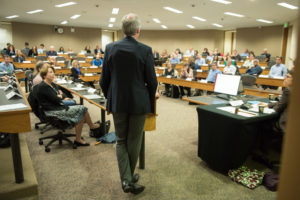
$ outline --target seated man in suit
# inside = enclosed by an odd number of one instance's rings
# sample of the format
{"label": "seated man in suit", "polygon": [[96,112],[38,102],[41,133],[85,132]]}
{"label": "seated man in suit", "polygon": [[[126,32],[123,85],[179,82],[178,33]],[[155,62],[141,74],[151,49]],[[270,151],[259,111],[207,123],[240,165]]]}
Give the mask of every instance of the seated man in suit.
{"label": "seated man in suit", "polygon": [[198,53],[197,58],[195,61],[195,69],[201,69],[201,66],[205,64],[206,64],[205,60],[206,59],[202,58],[202,54],[200,53]]}
{"label": "seated man in suit", "polygon": [[217,74],[222,74],[222,72],[218,69],[217,68],[217,62],[213,62],[211,65],[211,70],[210,68],[209,73],[206,79],[208,81],[206,82],[214,83],[216,78]]}
{"label": "seated man in suit", "polygon": [[253,75],[258,75],[262,73],[262,69],[259,65],[259,60],[257,59],[256,58],[253,62],[254,65],[251,67],[250,67],[246,70],[246,74]]}
{"label": "seated man in suit", "polygon": [[281,63],[282,61],[280,56],[276,56],[276,64],[272,66],[270,71],[269,74],[270,77],[284,77],[286,75],[287,71],[287,69],[285,65]]}
{"label": "seated man in suit", "polygon": [[[0,72],[5,73],[10,76],[11,75],[14,73],[14,67],[12,63],[10,61],[10,56],[6,55],[4,57],[4,62],[0,63]],[[1,73],[0,76],[2,76]]]}
{"label": "seated man in suit", "polygon": [[100,52],[102,54],[104,54],[104,50],[103,52],[102,48],[99,47],[99,45],[96,45],[96,48],[94,50],[94,54],[96,55]]}
{"label": "seated man in suit", "polygon": [[270,55],[267,51],[267,49],[266,47],[263,51],[263,54],[262,52],[261,56],[265,56],[266,58],[266,62],[269,62],[271,57],[271,53]]}
{"label": "seated man in suit", "polygon": [[47,57],[52,56],[57,56],[57,52],[54,50],[54,46],[52,45],[51,47],[50,45],[50,49],[46,54]]}
{"label": "seated man in suit", "polygon": [[95,59],[93,61],[92,65],[95,66],[100,67],[102,64],[103,63],[101,59],[99,54],[97,54]]}

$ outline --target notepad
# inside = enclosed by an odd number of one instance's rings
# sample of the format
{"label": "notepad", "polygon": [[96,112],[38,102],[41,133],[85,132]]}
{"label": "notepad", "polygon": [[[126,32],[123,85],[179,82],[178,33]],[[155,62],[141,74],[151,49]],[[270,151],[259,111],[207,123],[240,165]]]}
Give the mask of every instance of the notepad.
{"label": "notepad", "polygon": [[23,63],[31,63],[31,61],[23,61]]}
{"label": "notepad", "polygon": [[195,70],[198,72],[202,72],[202,70],[200,69]]}
{"label": "notepad", "polygon": [[93,74],[91,73],[85,73],[84,76],[93,76]]}
{"label": "notepad", "polygon": [[98,68],[98,66],[92,66],[89,68]]}
{"label": "notepad", "polygon": [[259,75],[259,77],[264,78],[269,78],[269,75]]}
{"label": "notepad", "polygon": [[12,104],[4,105],[0,106],[0,112],[11,110],[17,110],[26,108],[28,107],[24,104],[22,103],[18,103],[16,104]]}
{"label": "notepad", "polygon": [[102,98],[102,97],[98,95],[93,94],[91,95],[83,95],[85,98],[90,99],[98,99]]}

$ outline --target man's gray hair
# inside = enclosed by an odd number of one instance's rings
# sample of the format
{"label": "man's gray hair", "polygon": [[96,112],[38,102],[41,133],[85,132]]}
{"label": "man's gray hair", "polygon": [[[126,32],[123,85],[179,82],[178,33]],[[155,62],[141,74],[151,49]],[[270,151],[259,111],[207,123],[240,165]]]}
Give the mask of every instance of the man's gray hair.
{"label": "man's gray hair", "polygon": [[138,29],[140,29],[141,24],[139,19],[137,15],[132,13],[130,13],[126,15],[122,18],[122,27],[123,33],[127,36],[131,36],[135,35]]}

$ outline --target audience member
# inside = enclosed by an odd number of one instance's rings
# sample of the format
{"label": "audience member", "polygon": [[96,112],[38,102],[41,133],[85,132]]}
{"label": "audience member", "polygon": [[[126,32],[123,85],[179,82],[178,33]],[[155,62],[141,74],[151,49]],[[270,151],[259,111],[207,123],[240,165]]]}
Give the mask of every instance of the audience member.
{"label": "audience member", "polygon": [[253,75],[257,75],[261,74],[262,70],[262,69],[259,65],[259,60],[257,59],[256,58],[253,62],[253,66],[248,68],[246,71],[246,74]]}
{"label": "audience member", "polygon": [[223,72],[224,74],[228,74],[235,75],[237,69],[236,68],[233,64],[232,66],[232,61],[230,57],[229,59],[228,59],[226,64],[228,64],[224,67]]}
{"label": "audience member", "polygon": [[179,60],[175,53],[172,53],[171,58],[170,57],[169,62],[172,64],[177,64],[181,62]]}
{"label": "audience member", "polygon": [[57,56],[57,52],[54,50],[54,46],[52,45],[51,44],[50,49],[51,50],[47,51],[46,55],[47,57],[52,56]]}
{"label": "audience member", "polygon": [[[193,71],[187,63],[185,63],[182,69],[180,76],[181,79],[185,79],[190,78],[188,79],[193,79]],[[180,86],[180,94],[181,96],[185,96],[185,94],[184,90],[187,90],[187,96],[191,96],[191,88],[187,87]],[[201,56],[201,55],[199,52],[198,54]]]}
{"label": "audience member", "polygon": [[203,52],[202,53],[202,57],[206,57],[210,55],[210,54],[207,48],[204,48]]}
{"label": "audience member", "polygon": [[186,50],[185,56],[187,57],[191,57],[194,56],[194,52],[193,48],[189,48],[191,49]]}
{"label": "audience member", "polygon": [[65,52],[63,47],[61,46],[59,49],[58,53],[60,54],[64,54]]}
{"label": "audience member", "polygon": [[178,47],[175,51],[175,53],[179,60],[182,61],[183,60],[183,56],[179,48]]}
{"label": "audience member", "polygon": [[41,61],[37,62],[37,63],[33,73],[33,86],[37,85],[43,81],[43,80],[40,74],[40,71],[44,63]]}
{"label": "audience member", "polygon": [[24,60],[25,62],[25,57],[21,51],[22,50],[17,50],[17,52],[14,58],[13,57],[13,62],[22,63]]}
{"label": "audience member", "polygon": [[221,56],[220,52],[219,54],[217,47],[216,49],[215,47],[213,55],[216,56]]}
{"label": "audience member", "polygon": [[104,50],[103,52],[102,48],[99,47],[99,45],[96,45],[96,48],[94,50],[94,54],[96,55],[100,52],[102,54],[104,54]]}
{"label": "audience member", "polygon": [[40,43],[40,48],[36,51],[38,51],[38,54],[43,54],[45,53],[43,52],[47,50],[43,47],[45,47],[43,43],[41,45]]}
{"label": "audience member", "polygon": [[207,82],[209,82],[214,83],[216,78],[217,73],[218,74],[222,74],[222,72],[218,69],[217,68],[217,62],[212,62],[211,67],[211,69],[209,71],[207,78],[206,77]]}
{"label": "audience member", "polygon": [[254,65],[253,60],[254,62],[254,55],[252,54],[250,54],[249,57],[250,58],[243,63],[243,67],[245,67],[249,68],[253,66]]}
{"label": "audience member", "polygon": [[[163,75],[166,76],[167,76],[176,77],[174,78],[178,77],[178,73],[177,70],[176,70],[172,68],[172,65],[169,61],[167,64],[167,68],[165,70]],[[171,84],[165,84],[165,94],[169,97],[171,96],[170,85]]]}
{"label": "audience member", "polygon": [[198,53],[197,58],[195,61],[195,69],[201,69],[201,66],[205,64],[206,64],[205,60],[206,59],[202,58],[202,54],[200,53]]}
{"label": "audience member", "polygon": [[234,62],[236,63],[241,60],[241,56],[238,54],[237,50],[234,50],[231,56],[231,59],[236,61]]}
{"label": "audience member", "polygon": [[241,57],[249,57],[249,53],[248,49],[245,49],[244,52],[239,54]]}
{"label": "audience member", "polygon": [[194,58],[190,57],[190,59],[189,57],[187,63],[191,69],[195,69],[195,62]]}
{"label": "audience member", "polygon": [[79,75],[80,75],[82,74],[80,70],[80,66],[78,60],[74,60],[72,61],[71,76],[72,76],[74,81],[78,81],[79,79]]}
{"label": "audience member", "polygon": [[15,50],[14,45],[11,44],[8,48],[6,52],[6,54],[10,56],[14,56],[15,54]]}
{"label": "audience member", "polygon": [[96,56],[96,57],[93,61],[92,65],[95,66],[96,66],[100,67],[103,63],[103,61],[101,59],[99,54],[97,55]]}
{"label": "audience member", "polygon": [[276,57],[276,64],[272,66],[270,71],[269,74],[270,77],[284,77],[287,73],[287,69],[285,65],[281,63],[282,61],[281,57],[277,56]]}
{"label": "audience member", "polygon": [[99,128],[99,124],[93,123],[87,110],[87,108],[82,105],[67,106],[63,104],[63,100],[72,100],[69,98],[65,98],[62,93],[59,92],[56,85],[53,82],[55,76],[55,72],[54,68],[49,65],[45,63],[42,68],[40,72],[41,76],[43,80],[38,86],[37,97],[40,104],[45,112],[46,116],[55,117],[59,119],[67,122],[67,123],[75,125],[75,129],[76,137],[74,144],[78,146],[90,146],[87,142],[81,138],[82,130],[84,123],[87,123],[92,131]]}
{"label": "audience member", "polygon": [[154,49],[153,53],[153,57],[155,61],[158,60],[159,60],[159,54],[156,49],[155,51]]}
{"label": "audience member", "polygon": [[35,46],[33,46],[32,49],[29,50],[28,57],[31,57],[38,56],[38,54],[37,47]]}
{"label": "audience member", "polygon": [[10,56],[6,55],[4,57],[4,62],[0,63],[0,72],[5,72],[9,75],[12,75],[14,72],[14,67],[12,63],[10,61],[11,57],[10,59]]}
{"label": "audience member", "polygon": [[271,56],[272,55],[267,52],[268,51],[266,47],[263,51],[263,53],[261,55],[266,57],[266,62],[269,62],[271,57]]}
{"label": "audience member", "polygon": [[91,53],[90,46],[88,46],[90,45],[86,46],[84,50],[85,50],[86,53]]}
{"label": "audience member", "polygon": [[212,62],[214,58],[212,50],[206,58],[206,62],[208,63],[212,63]]}
{"label": "audience member", "polygon": [[197,58],[197,56],[199,52],[200,51],[196,50],[194,51],[194,55],[192,56],[194,59],[195,61]]}
{"label": "audience member", "polygon": [[22,53],[27,57],[29,53],[30,49],[29,47],[29,43],[27,42],[25,42],[25,46],[22,50]]}
{"label": "audience member", "polygon": [[67,54],[68,53],[73,53],[73,52],[72,48],[68,48]]}

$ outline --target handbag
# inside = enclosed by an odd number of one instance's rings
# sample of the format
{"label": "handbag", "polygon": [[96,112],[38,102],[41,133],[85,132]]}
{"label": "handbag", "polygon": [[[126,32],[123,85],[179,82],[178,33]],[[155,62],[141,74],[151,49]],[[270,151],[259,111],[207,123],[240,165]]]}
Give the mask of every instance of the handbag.
{"label": "handbag", "polygon": [[108,134],[111,124],[110,120],[109,120],[105,122],[106,130],[105,128],[106,132],[104,134],[103,129],[104,123],[102,123],[99,121],[95,122],[101,125],[100,126],[100,127],[96,129],[90,129],[89,135],[91,136],[89,137],[93,137],[98,138],[104,136],[107,132]]}

